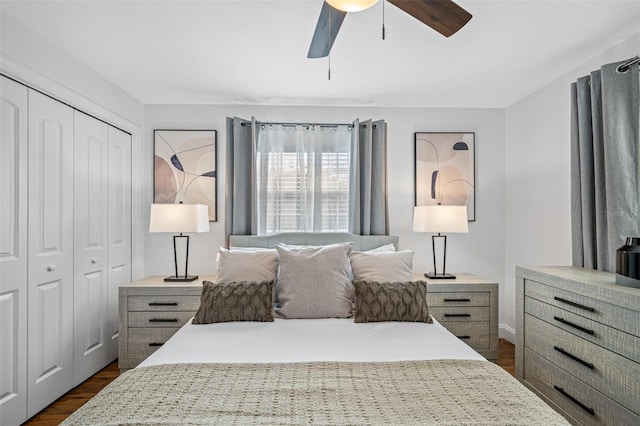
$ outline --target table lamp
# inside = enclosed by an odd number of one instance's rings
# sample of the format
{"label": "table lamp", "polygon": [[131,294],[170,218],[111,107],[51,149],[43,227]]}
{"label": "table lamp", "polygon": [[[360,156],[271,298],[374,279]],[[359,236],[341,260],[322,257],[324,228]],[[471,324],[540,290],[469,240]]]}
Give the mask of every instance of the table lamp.
{"label": "table lamp", "polygon": [[[430,205],[426,206],[414,206],[413,231],[418,232],[438,233],[432,236],[433,260],[433,273],[425,273],[426,278],[437,279],[455,279],[455,275],[446,273],[446,250],[447,236],[441,233],[468,233],[468,227],[467,210],[466,206],[442,205]],[[442,238],[444,242],[442,269],[442,273],[437,273],[435,239]]]}
{"label": "table lamp", "polygon": [[[208,207],[203,204],[152,204],[150,211],[150,219],[149,232],[156,233],[180,233],[173,236],[174,259],[175,275],[164,278],[164,282],[189,282],[197,279],[198,275],[188,275],[189,236],[182,233],[200,233],[209,231],[209,224]],[[186,238],[186,244],[185,269],[184,275],[178,275],[178,267],[176,242],[178,238]]]}

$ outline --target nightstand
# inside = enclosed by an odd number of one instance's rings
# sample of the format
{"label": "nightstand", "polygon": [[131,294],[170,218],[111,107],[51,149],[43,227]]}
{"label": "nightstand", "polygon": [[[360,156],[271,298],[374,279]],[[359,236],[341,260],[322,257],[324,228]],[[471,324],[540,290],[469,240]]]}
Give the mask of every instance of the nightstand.
{"label": "nightstand", "polygon": [[429,311],[433,317],[451,332],[486,358],[491,359],[498,359],[498,297],[499,287],[497,282],[489,281],[472,274],[464,273],[456,273],[456,279],[428,279],[422,274],[416,274],[416,279],[427,281],[427,295]]}
{"label": "nightstand", "polygon": [[161,346],[183,325],[192,318],[199,306],[203,280],[215,281],[215,276],[201,276],[198,280],[191,282],[163,282],[164,276],[151,276],[144,279],[124,285],[119,286],[119,336],[118,363],[121,373],[136,366]]}

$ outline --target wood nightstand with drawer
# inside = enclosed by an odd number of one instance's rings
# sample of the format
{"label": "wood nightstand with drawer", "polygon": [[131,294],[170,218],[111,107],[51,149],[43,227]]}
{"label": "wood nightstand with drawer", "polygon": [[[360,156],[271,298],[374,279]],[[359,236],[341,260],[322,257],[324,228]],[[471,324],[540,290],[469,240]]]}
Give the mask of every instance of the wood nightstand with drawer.
{"label": "wood nightstand with drawer", "polygon": [[623,425],[640,424],[640,290],[616,285],[614,274],[577,267],[539,267],[527,268],[517,267],[516,272],[516,377],[539,395],[574,424],[595,425]]}
{"label": "wood nightstand with drawer", "polygon": [[215,277],[209,277],[205,276],[196,281],[183,283],[177,282],[164,282],[162,276],[151,276],[142,280],[127,284],[119,287],[119,333],[118,364],[121,373],[136,366],[161,346],[183,325],[192,318],[199,306],[203,280],[215,281]]}
{"label": "wood nightstand with drawer", "polygon": [[458,273],[455,279],[428,279],[422,274],[416,274],[416,279],[427,281],[427,294],[429,313],[442,325],[486,358],[491,359],[498,359],[498,283],[489,281],[472,274]]}

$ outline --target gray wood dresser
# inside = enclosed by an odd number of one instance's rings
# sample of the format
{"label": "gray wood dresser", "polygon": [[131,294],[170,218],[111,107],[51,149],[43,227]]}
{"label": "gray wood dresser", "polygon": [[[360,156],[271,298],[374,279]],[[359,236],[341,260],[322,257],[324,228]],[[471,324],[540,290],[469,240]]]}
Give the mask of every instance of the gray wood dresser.
{"label": "gray wood dresser", "polygon": [[516,276],[516,377],[539,395],[574,424],[595,425],[640,425],[640,290],[616,285],[614,274],[577,267],[517,267]]}
{"label": "gray wood dresser", "polygon": [[429,313],[446,328],[486,358],[491,359],[498,359],[498,283],[486,280],[475,275],[466,273],[456,273],[456,279],[426,279],[423,274],[415,274],[416,279],[427,281],[427,294]]}
{"label": "gray wood dresser", "polygon": [[152,276],[129,284],[119,286],[119,332],[118,363],[121,373],[136,366],[161,346],[183,325],[192,318],[199,306],[203,280],[215,281],[215,276],[201,276],[199,280],[185,283],[173,282],[164,282],[162,276]]}

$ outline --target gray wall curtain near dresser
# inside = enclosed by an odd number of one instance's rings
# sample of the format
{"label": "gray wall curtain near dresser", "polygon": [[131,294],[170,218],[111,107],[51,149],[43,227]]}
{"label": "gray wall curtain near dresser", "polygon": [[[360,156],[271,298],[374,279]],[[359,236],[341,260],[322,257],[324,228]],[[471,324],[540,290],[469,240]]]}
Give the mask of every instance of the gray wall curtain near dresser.
{"label": "gray wall curtain near dresser", "polygon": [[571,208],[572,230],[572,265],[607,271],[615,271],[615,250],[622,245],[626,236],[640,236],[640,142],[639,138],[640,112],[639,74],[637,64],[622,74],[616,70],[622,62],[605,65],[590,75],[578,79],[571,87]]}
{"label": "gray wall curtain near dresser", "polygon": [[256,124],[255,117],[251,121],[236,117],[226,117],[226,132],[227,136],[226,151],[225,213],[225,229],[226,239],[231,235],[251,235],[257,233],[257,218],[255,206],[255,162],[256,154],[255,150]]}
{"label": "gray wall curtain near dresser", "polygon": [[387,140],[386,123],[382,120],[373,122],[369,120],[362,122],[355,120],[352,136],[351,163],[351,173],[349,197],[349,207],[350,211],[349,224],[349,232],[362,235],[388,235],[387,168]]}

